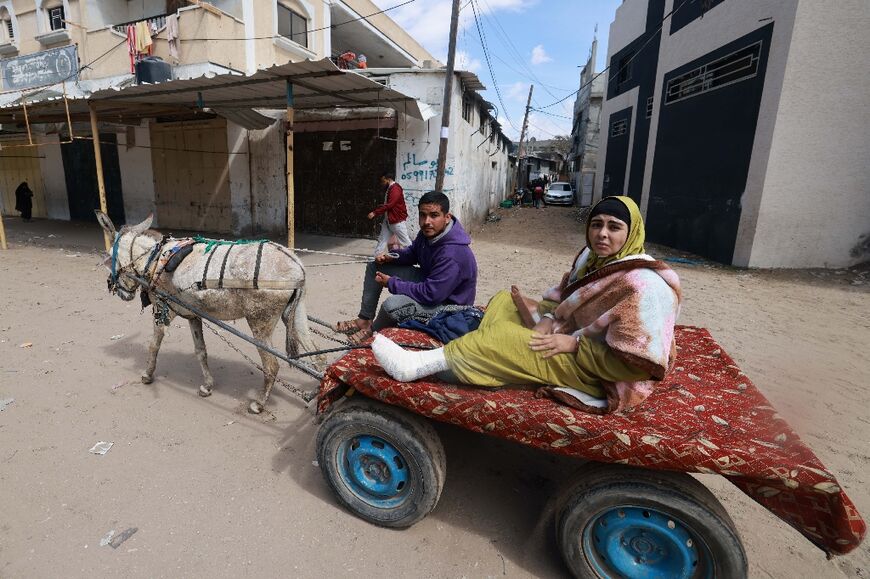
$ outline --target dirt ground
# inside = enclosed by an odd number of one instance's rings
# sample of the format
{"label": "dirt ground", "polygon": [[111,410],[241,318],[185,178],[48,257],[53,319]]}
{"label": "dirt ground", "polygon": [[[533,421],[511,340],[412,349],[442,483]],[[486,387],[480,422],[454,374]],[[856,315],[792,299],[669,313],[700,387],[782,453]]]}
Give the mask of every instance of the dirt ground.
{"label": "dirt ground", "polygon": [[[314,461],[315,427],[311,411],[277,385],[265,416],[246,414],[247,397],[260,386],[260,376],[239,355],[207,331],[211,366],[217,381],[214,396],[204,399],[196,395],[201,378],[188,329],[176,321],[163,344],[154,384],[139,384],[150,333],[150,314],[107,294],[100,254],[101,236],[95,225],[44,221],[28,223],[6,218],[12,250],[0,253],[0,400],[15,398],[0,414],[0,577],[159,577],[234,576],[355,577],[387,574],[402,577],[558,577],[566,574],[555,545],[550,501],[558,484],[576,463],[450,427],[438,426],[447,451],[448,475],[441,501],[433,513],[411,529],[396,531],[371,526],[340,508]],[[865,516],[870,515],[870,362],[865,350],[870,341],[870,277],[866,270],[779,272],[738,270],[701,262],[673,264],[683,280],[685,300],[680,322],[707,327],[831,470]],[[473,229],[474,249],[480,264],[479,303],[513,282],[534,295],[558,280],[581,243],[580,227],[571,208],[501,210],[501,220]],[[807,540],[717,476],[701,477],[730,511],[747,548],[751,577],[870,577],[870,552],[866,544],[850,555],[829,560]],[[309,313],[332,321],[356,314],[362,266],[309,267]],[[373,241],[303,236],[298,246],[339,252],[370,253]],[[281,376],[311,389],[316,383],[284,367]],[[87,452],[98,440],[115,442],[103,457]],[[307,254],[306,264],[336,261],[333,257]]]}

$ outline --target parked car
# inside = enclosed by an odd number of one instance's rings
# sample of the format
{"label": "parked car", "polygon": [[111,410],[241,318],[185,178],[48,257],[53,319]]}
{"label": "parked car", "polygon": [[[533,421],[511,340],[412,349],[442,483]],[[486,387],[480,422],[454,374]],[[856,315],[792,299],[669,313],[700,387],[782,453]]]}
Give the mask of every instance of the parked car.
{"label": "parked car", "polygon": [[548,191],[544,195],[544,201],[546,204],[561,205],[574,205],[574,192],[570,183],[566,182],[555,182],[550,184]]}

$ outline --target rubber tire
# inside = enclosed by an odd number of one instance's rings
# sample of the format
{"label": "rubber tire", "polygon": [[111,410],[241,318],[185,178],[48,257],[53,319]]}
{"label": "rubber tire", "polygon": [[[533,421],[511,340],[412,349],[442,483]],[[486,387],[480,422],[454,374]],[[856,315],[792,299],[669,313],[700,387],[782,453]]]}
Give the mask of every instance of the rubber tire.
{"label": "rubber tire", "polygon": [[[358,395],[326,418],[319,428],[316,439],[316,451],[320,467],[326,480],[343,505],[360,518],[380,526],[396,528],[407,528],[424,518],[436,507],[446,479],[446,464],[445,453],[440,438],[428,421],[403,409],[376,402]],[[382,438],[394,446],[402,455],[409,467],[411,486],[407,499],[398,506],[386,509],[373,506],[365,502],[349,489],[341,475],[337,459],[340,445],[345,441],[357,435],[374,435]]]}
{"label": "rubber tire", "polygon": [[710,552],[713,566],[713,577],[735,579],[747,576],[747,561],[745,551],[733,522],[719,501],[705,486],[688,474],[664,471],[657,471],[619,465],[592,463],[563,497],[563,505],[557,510],[556,531],[558,544],[564,560],[573,576],[584,579],[600,578],[587,560],[582,548],[582,535],[586,526],[602,512],[617,506],[647,506],[665,513],[671,513],[688,527],[692,533],[705,543]]}

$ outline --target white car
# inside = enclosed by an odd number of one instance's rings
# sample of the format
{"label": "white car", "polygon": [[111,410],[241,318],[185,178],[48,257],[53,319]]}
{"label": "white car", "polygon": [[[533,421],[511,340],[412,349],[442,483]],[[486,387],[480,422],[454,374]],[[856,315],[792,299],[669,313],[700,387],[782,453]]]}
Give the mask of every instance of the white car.
{"label": "white car", "polygon": [[544,195],[544,201],[546,204],[561,205],[574,205],[574,192],[570,183],[566,182],[555,182],[550,184],[548,191]]}

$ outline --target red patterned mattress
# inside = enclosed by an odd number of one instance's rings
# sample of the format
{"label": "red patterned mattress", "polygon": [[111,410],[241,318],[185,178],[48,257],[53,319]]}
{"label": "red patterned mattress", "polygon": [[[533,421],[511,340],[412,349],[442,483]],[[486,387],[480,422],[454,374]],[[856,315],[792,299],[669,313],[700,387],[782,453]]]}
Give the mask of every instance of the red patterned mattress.
{"label": "red patterned mattress", "polygon": [[[553,452],[601,462],[612,462],[657,469],[720,474],[828,553],[845,554],[860,545],[867,526],[834,478],[705,329],[677,326],[678,359],[676,368],[641,406],[631,412],[600,416],[580,412],[547,399],[535,399],[533,390],[507,389],[495,391],[447,384],[439,381],[397,382],[386,375],[368,349],[353,350],[330,367],[321,385],[317,412],[322,413],[350,387],[370,398],[408,409],[416,414]],[[425,346],[441,344],[421,332],[390,328],[383,333],[398,342]]]}

